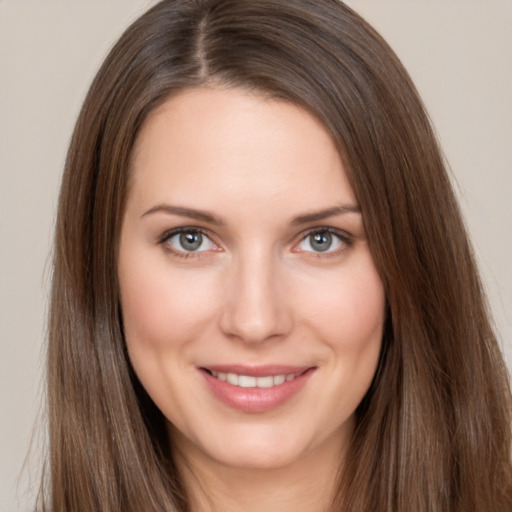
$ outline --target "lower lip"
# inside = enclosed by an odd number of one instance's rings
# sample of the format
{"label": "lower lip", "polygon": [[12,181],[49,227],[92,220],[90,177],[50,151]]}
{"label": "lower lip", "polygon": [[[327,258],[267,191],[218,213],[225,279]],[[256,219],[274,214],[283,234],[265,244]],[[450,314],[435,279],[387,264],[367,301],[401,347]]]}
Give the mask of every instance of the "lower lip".
{"label": "lower lip", "polygon": [[270,388],[245,388],[233,385],[227,382],[216,378],[205,370],[200,370],[204,377],[209,388],[220,401],[231,408],[244,412],[257,413],[269,411],[283,405],[294,397],[306,384],[310,377],[315,372],[313,367],[292,380]]}

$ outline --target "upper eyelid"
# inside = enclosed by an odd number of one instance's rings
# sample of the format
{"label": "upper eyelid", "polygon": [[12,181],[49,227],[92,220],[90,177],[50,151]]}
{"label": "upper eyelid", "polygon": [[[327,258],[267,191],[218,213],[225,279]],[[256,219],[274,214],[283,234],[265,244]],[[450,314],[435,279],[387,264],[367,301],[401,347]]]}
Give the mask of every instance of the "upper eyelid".
{"label": "upper eyelid", "polygon": [[166,242],[168,240],[172,237],[178,234],[185,232],[198,232],[210,239],[214,243],[211,231],[203,227],[196,226],[192,226],[186,225],[188,226],[182,226],[169,229],[165,231],[159,236],[158,241],[160,243]]}
{"label": "upper eyelid", "polygon": [[[157,240],[157,245],[162,246],[167,254],[173,254],[175,258],[188,260],[189,259],[197,259],[205,256],[205,254],[211,250],[216,251],[214,252],[222,251],[221,247],[213,240],[206,229],[192,226],[182,226],[166,230]],[[200,233],[203,237],[208,239],[211,245],[214,246],[206,250],[198,251],[188,251],[184,249],[183,250],[175,247],[170,242],[171,239],[184,232],[195,232]]]}
{"label": "upper eyelid", "polygon": [[[332,257],[343,252],[353,246],[354,242],[354,236],[347,231],[337,228],[324,226],[326,227],[317,227],[311,228],[301,233],[293,243],[291,247],[291,251],[297,253],[299,252],[319,258],[323,258]],[[342,247],[336,249],[323,252],[307,251],[302,251],[297,249],[299,245],[303,243],[307,238],[317,233],[329,233],[337,237],[342,245]]]}
{"label": "upper eyelid", "polygon": [[318,233],[323,233],[328,232],[348,241],[353,239],[353,235],[345,230],[337,228],[325,226],[321,226],[319,227],[315,227],[307,229],[297,236],[300,242],[305,238],[313,234]]}

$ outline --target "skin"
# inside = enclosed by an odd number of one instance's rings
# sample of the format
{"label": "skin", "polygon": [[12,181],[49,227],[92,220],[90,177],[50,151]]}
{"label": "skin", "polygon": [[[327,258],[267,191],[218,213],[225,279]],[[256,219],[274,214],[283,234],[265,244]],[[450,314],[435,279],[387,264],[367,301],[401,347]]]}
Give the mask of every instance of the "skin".
{"label": "skin", "polygon": [[[354,428],[353,414],[374,377],[381,346],[385,301],[384,291],[367,243],[361,214],[337,150],[323,126],[305,110],[283,101],[269,100],[242,90],[213,88],[189,89],[169,99],[149,116],[137,139],[132,162],[132,177],[121,233],[118,268],[125,333],[129,356],[142,384],[167,419],[176,458],[190,492],[194,510],[299,511],[327,510],[336,482],[336,476]],[[210,390],[199,368],[217,364],[240,364],[250,367],[273,364],[311,367],[305,386],[284,404],[263,412],[240,411],[221,402]],[[191,227],[204,233],[203,243],[197,251],[186,251],[172,230]],[[322,253],[312,243],[311,230],[332,232],[332,244]],[[219,223],[168,210],[169,206],[210,213]],[[333,208],[339,209],[318,219],[299,217]]]}

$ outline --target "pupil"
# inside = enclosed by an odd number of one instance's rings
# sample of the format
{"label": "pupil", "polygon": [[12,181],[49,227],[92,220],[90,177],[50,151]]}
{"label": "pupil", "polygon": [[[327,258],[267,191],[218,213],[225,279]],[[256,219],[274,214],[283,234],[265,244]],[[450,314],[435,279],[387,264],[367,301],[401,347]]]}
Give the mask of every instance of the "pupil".
{"label": "pupil", "polygon": [[313,249],[319,252],[323,252],[329,249],[332,243],[332,235],[327,232],[325,233],[317,233],[312,236],[311,245]]}
{"label": "pupil", "polygon": [[180,234],[180,243],[183,248],[188,251],[195,251],[201,246],[202,242],[202,234],[198,232],[186,232]]}

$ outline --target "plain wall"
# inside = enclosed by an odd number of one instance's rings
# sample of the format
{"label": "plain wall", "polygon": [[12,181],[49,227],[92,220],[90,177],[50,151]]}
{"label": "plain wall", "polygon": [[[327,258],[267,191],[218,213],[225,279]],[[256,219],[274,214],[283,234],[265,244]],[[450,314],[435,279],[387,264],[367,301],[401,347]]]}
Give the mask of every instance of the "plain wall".
{"label": "plain wall", "polygon": [[[34,497],[26,488],[37,488],[38,449],[43,443],[37,442],[29,467],[16,486],[35,423],[42,426],[42,419],[36,419],[42,398],[43,363],[42,359],[49,278],[49,259],[59,181],[70,134],[87,87],[105,54],[124,28],[153,2],[146,0],[0,0],[0,242],[1,246],[0,293],[0,512],[28,511]],[[431,115],[456,181],[461,204],[466,217],[508,361],[512,361],[512,240],[510,235],[512,222],[512,142],[512,0],[353,0],[348,2],[378,29],[400,56],[415,81]]]}

